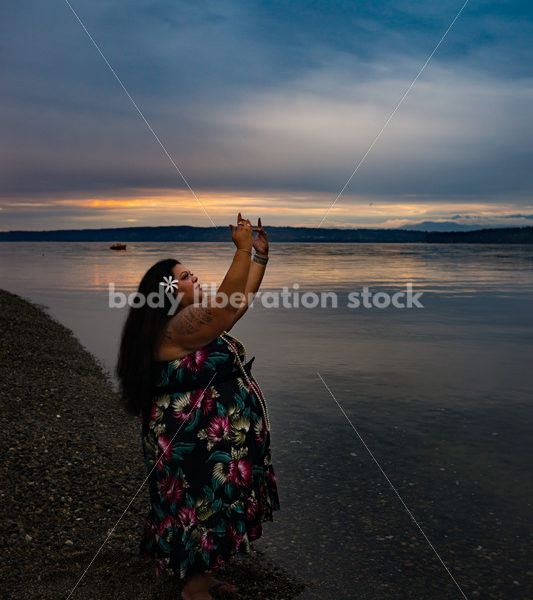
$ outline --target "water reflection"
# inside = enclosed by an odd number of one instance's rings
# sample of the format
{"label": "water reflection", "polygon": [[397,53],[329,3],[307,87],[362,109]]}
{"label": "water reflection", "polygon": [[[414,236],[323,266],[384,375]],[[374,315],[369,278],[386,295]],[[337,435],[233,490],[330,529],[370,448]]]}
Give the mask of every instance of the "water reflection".
{"label": "water reflection", "polygon": [[[266,396],[273,425],[273,453],[283,508],[259,545],[271,550],[277,560],[315,585],[302,600],[366,598],[369,582],[385,582],[390,590],[412,590],[420,573],[442,588],[427,597],[442,597],[445,582],[442,569],[404,512],[317,375],[322,376],[416,515],[421,515],[432,541],[455,569],[464,569],[465,579],[498,587],[483,598],[515,598],[501,581],[519,579],[528,568],[532,485],[530,474],[532,411],[531,349],[533,338],[533,246],[503,246],[394,244],[274,244],[262,289],[279,291],[298,282],[299,290],[334,291],[339,295],[338,309],[267,309],[258,304],[231,331],[244,342],[249,356],[258,356],[253,369]],[[112,373],[125,311],[108,308],[108,283],[113,282],[119,291],[134,292],[144,272],[159,259],[175,257],[196,273],[203,284],[220,283],[235,253],[231,244],[128,244],[127,253],[112,253],[106,243],[0,243],[0,286],[47,306]],[[404,290],[409,281],[420,292],[425,309],[412,310],[347,308],[348,291]],[[405,560],[416,564],[416,573],[395,568]],[[473,544],[490,550],[491,561],[468,546]],[[425,597],[424,580],[412,596]],[[518,591],[528,594],[525,583]]]}
{"label": "water reflection", "polygon": [[[533,249],[529,244],[503,248],[495,245],[351,244],[284,243],[272,245],[269,264],[261,290],[280,290],[298,283],[301,290],[361,290],[363,286],[396,289],[404,288],[408,282],[418,291],[465,295],[482,291],[498,292],[508,296],[533,291]],[[234,249],[231,243],[129,243],[127,252],[115,253],[109,250],[107,243],[5,243],[0,243],[0,276],[21,288],[32,289],[54,289],[65,294],[69,291],[107,291],[110,283],[114,283],[117,290],[135,291],[142,276],[151,265],[164,258],[175,258],[193,270],[203,285],[220,284],[232,260]]]}

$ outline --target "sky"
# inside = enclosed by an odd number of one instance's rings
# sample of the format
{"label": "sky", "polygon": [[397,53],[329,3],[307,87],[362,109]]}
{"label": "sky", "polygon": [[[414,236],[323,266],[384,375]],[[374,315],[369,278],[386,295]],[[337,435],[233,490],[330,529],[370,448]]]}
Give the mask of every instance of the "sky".
{"label": "sky", "polygon": [[[224,226],[236,222],[237,212],[264,225],[393,228],[430,220],[492,226],[533,225],[533,157],[531,137],[533,121],[533,3],[524,1],[469,1],[421,73],[422,69],[465,1],[308,1],[56,0],[52,2],[7,0],[0,7],[0,58],[2,71],[0,225],[1,231],[169,225]],[[69,3],[109,64],[105,61],[70,8]]]}

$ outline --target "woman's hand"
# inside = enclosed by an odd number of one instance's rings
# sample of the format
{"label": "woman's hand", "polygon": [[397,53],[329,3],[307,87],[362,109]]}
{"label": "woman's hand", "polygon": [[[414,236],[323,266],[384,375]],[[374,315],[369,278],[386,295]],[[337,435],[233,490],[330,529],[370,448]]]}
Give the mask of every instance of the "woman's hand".
{"label": "woman's hand", "polygon": [[253,245],[253,228],[250,221],[241,217],[241,213],[239,211],[237,219],[237,228],[230,224],[229,226],[232,233],[232,239],[238,249],[243,249],[251,252]]}
{"label": "woman's hand", "polygon": [[269,245],[267,235],[262,227],[261,220],[259,217],[257,227],[252,229],[257,232],[257,236],[253,241],[253,247],[260,255],[268,256]]}

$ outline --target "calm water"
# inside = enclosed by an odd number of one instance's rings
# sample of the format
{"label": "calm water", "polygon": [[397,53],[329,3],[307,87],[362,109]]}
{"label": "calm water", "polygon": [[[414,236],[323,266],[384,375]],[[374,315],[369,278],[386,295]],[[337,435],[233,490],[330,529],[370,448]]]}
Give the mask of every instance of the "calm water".
{"label": "calm water", "polygon": [[[430,598],[463,598],[389,483],[391,482],[468,597],[525,598],[533,589],[524,552],[531,538],[533,387],[533,246],[385,244],[297,244],[274,244],[261,291],[331,292],[337,294],[337,308],[268,308],[257,301],[231,332],[245,343],[249,357],[255,355],[254,372],[267,398],[272,424],[273,455],[282,508],[257,545],[314,585],[301,598],[373,598],[388,590],[424,587],[429,580],[439,591]],[[159,259],[175,257],[192,270],[203,284],[220,283],[234,255],[232,244],[129,243],[127,252],[113,253],[106,243],[49,243],[0,243],[0,287],[48,307],[48,313],[69,327],[112,375],[125,309],[109,308],[109,284],[127,294],[135,291],[144,272]],[[349,292],[404,292],[408,283],[419,293],[423,308],[349,308]],[[416,577],[408,568],[416,553]]]}

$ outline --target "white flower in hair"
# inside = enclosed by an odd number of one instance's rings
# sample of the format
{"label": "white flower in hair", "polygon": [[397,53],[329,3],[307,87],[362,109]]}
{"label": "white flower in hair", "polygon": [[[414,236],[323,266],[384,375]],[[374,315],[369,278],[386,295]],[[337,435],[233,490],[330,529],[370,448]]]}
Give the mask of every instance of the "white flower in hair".
{"label": "white flower in hair", "polygon": [[165,291],[168,292],[173,292],[175,288],[176,290],[178,287],[178,281],[174,279],[170,274],[169,276],[167,276],[163,277],[163,281],[159,282],[161,286],[165,286]]}

